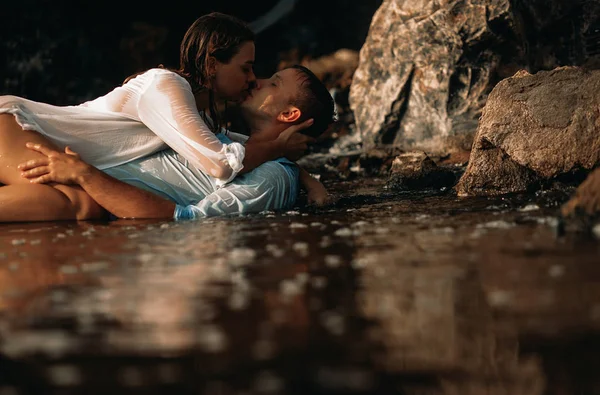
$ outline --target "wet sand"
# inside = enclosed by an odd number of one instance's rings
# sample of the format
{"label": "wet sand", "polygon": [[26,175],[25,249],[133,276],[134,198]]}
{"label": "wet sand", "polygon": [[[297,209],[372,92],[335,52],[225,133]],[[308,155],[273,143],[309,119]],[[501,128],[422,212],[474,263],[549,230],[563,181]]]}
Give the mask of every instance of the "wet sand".
{"label": "wet sand", "polygon": [[284,213],[263,213],[244,217],[208,219],[196,222],[137,220],[107,222],[0,224],[0,394],[119,394],[124,393],[219,394],[600,394],[600,240],[572,232],[558,238],[555,225],[559,202],[533,195],[504,198],[461,199],[447,193],[399,194],[383,190],[383,179],[331,183],[327,186],[340,198],[335,206],[323,209],[300,208]]}

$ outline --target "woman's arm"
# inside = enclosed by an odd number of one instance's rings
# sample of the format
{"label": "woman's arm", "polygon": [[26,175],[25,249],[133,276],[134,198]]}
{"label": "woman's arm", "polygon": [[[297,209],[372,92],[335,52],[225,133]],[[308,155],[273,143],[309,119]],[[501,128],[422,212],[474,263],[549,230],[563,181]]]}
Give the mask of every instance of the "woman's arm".
{"label": "woman's arm", "polygon": [[64,153],[59,152],[38,144],[27,143],[27,147],[45,155],[46,159],[33,160],[23,164],[19,165],[23,177],[28,178],[31,183],[42,183],[55,182],[63,184],[76,184],[80,186],[101,206],[114,215],[120,218],[173,218],[176,204],[171,201],[116,179],[106,174],[94,167],[82,161],[79,156],[67,147]]}
{"label": "woman's arm", "polygon": [[280,158],[285,157],[291,160],[295,160],[305,153],[308,147],[308,143],[314,141],[314,139],[297,132],[312,125],[314,120],[310,119],[302,123],[291,126],[279,134],[276,140],[255,141],[250,137],[245,144],[246,152],[246,157],[244,161],[244,167],[239,174],[244,174],[252,170],[266,162]]}

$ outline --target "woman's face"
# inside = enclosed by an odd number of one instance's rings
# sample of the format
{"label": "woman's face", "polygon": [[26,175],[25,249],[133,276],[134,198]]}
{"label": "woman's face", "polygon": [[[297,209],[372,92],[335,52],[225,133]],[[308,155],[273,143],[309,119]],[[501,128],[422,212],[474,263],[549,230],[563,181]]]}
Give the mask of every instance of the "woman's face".
{"label": "woman's face", "polygon": [[253,72],[253,68],[255,57],[255,47],[254,42],[249,41],[241,44],[240,48],[238,53],[232,57],[229,63],[216,62],[216,71],[214,88],[217,99],[233,101],[239,101],[245,98],[251,85],[257,80]]}

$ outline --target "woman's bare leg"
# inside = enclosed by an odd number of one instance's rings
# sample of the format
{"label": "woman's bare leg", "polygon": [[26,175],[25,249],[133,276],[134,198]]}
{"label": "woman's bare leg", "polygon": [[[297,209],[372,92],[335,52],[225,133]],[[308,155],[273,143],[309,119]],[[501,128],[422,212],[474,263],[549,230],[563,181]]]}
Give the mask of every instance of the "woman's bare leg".
{"label": "woman's bare leg", "polygon": [[0,187],[0,222],[19,222],[42,221],[73,220],[86,220],[107,218],[107,212],[94,202],[85,191],[64,185],[51,186],[39,184],[24,185],[20,184]]}
{"label": "woman's bare leg", "polygon": [[0,114],[0,183],[7,185],[22,184],[29,184],[29,180],[20,176],[21,171],[17,167],[19,164],[29,160],[43,158],[42,154],[26,148],[25,144],[30,141],[35,143],[46,144],[55,149],[62,151],[54,144],[42,135],[34,131],[23,130],[20,125],[16,122],[14,115],[10,114]]}
{"label": "woman's bare leg", "polygon": [[21,177],[21,171],[17,168],[18,164],[34,159],[43,158],[42,154],[26,148],[26,142],[40,143],[56,149],[60,149],[38,132],[23,130],[11,114],[0,114],[0,184],[6,184],[0,188],[0,222],[27,221],[76,220],[95,219],[105,217],[107,212],[78,186],[55,184],[42,185],[29,183],[27,179]]}

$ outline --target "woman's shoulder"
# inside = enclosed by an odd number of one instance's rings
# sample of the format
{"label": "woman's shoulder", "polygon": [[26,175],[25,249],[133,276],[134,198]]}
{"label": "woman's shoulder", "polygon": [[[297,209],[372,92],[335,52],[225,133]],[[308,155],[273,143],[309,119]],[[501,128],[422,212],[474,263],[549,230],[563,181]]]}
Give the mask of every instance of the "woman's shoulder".
{"label": "woman's shoulder", "polygon": [[189,82],[182,76],[178,73],[172,70],[163,68],[152,68],[147,71],[148,75],[152,76],[152,79],[158,82],[166,84],[173,85],[183,86],[189,89],[191,89]]}
{"label": "woman's shoulder", "polygon": [[145,73],[158,74],[171,75],[175,75],[179,76],[179,74],[173,70],[167,68],[159,67],[155,67],[147,70]]}
{"label": "woman's shoulder", "polygon": [[187,80],[178,73],[172,70],[164,68],[156,67],[138,73],[133,75],[127,79],[126,79],[125,83],[135,80],[140,81],[150,81],[154,80],[165,81],[170,81],[188,84]]}
{"label": "woman's shoulder", "polygon": [[170,77],[184,79],[185,81],[185,78],[183,77],[177,72],[173,70],[165,68],[157,67],[146,70],[146,73],[153,74],[153,75],[166,76]]}

